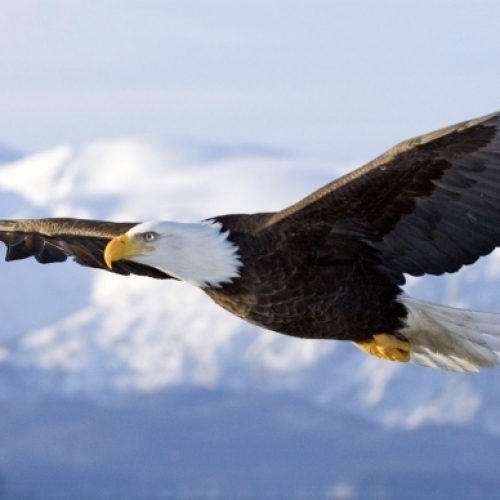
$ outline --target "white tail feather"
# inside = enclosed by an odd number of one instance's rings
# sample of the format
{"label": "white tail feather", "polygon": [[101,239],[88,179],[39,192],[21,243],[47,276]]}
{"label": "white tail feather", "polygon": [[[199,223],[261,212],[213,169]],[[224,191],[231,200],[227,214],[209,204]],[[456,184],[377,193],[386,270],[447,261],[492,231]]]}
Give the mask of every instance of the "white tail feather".
{"label": "white tail feather", "polygon": [[400,300],[408,311],[405,326],[400,332],[411,344],[411,361],[418,364],[457,371],[477,371],[482,367],[494,366],[500,363],[497,353],[500,353],[500,314],[485,313],[458,309],[429,303],[403,295]]}

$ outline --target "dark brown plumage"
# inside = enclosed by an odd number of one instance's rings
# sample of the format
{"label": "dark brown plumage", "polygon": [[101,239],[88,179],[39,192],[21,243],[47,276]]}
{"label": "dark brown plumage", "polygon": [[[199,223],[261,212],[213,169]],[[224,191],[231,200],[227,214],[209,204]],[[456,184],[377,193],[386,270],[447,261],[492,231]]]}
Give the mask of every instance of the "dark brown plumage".
{"label": "dark brown plumage", "polygon": [[[299,337],[370,341],[374,335],[383,333],[405,341],[411,339],[403,333],[408,326],[409,309],[399,299],[405,273],[415,276],[453,272],[487,254],[500,244],[500,112],[439,130],[401,143],[363,167],[325,186],[294,205],[275,213],[228,215],[212,218],[230,232],[228,238],[237,246],[242,265],[239,276],[230,283],[204,287],[205,292],[216,302],[241,318],[269,329]],[[34,256],[40,263],[61,262],[69,256],[84,266],[107,269],[103,256],[104,249],[110,240],[134,227],[135,223],[117,223],[68,219],[44,219],[38,220],[0,221],[0,238],[7,246],[7,261]],[[162,279],[172,277],[164,271],[129,260],[114,262],[112,273],[135,274]]]}
{"label": "dark brown plumage", "polygon": [[394,300],[400,291],[397,285],[377,270],[381,262],[375,251],[359,238],[363,235],[356,229],[342,228],[337,225],[324,223],[286,225],[281,228],[264,229],[254,235],[243,234],[233,230],[226,224],[231,231],[231,238],[238,247],[242,262],[241,277],[220,287],[208,287],[204,290],[217,303],[239,317],[268,329],[304,338],[333,338],[347,340],[365,340],[370,338],[374,332],[395,332],[402,326],[400,320],[406,314],[403,306]]}

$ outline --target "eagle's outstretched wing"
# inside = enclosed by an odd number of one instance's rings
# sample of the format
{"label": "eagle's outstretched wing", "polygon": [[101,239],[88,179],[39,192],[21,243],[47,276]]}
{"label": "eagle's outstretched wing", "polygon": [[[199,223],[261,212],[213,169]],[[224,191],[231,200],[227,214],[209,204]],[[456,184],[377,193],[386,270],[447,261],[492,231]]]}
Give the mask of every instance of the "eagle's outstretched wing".
{"label": "eagle's outstretched wing", "polygon": [[126,232],[138,223],[119,223],[91,220],[64,218],[49,218],[45,219],[0,221],[0,240],[7,246],[6,261],[15,260],[33,257],[40,263],[64,262],[69,257],[84,266],[107,270],[116,273],[126,275],[132,274],[161,279],[171,278],[169,275],[151,267],[125,260],[116,262],[111,270],[106,266],[103,256],[106,245],[112,238]]}
{"label": "eagle's outstretched wing", "polygon": [[385,268],[402,283],[404,273],[417,276],[427,273],[439,275],[445,272],[453,272],[487,254],[500,244],[500,112],[458,124],[401,143],[366,165],[318,190],[299,202],[269,217],[265,223],[264,228],[279,227],[286,232],[287,226],[308,225],[318,222],[337,224],[353,223],[364,231],[366,240],[379,251]]}

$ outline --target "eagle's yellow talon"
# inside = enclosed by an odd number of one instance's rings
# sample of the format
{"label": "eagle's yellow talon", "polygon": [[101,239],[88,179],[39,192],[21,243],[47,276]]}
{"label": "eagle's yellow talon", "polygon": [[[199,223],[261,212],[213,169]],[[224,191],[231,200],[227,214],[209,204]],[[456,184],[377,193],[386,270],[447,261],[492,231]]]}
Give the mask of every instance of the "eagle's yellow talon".
{"label": "eagle's yellow talon", "polygon": [[410,362],[410,344],[408,341],[399,339],[393,335],[385,334],[375,334],[371,340],[354,343],[362,350],[371,355],[391,361],[406,362]]}

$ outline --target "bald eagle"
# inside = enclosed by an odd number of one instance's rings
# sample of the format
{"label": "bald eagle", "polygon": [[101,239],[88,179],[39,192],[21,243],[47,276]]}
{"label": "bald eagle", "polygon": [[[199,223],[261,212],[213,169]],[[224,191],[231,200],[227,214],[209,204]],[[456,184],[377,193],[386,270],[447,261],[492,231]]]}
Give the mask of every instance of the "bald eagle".
{"label": "bald eagle", "polygon": [[369,354],[393,361],[416,363],[458,371],[472,371],[499,364],[500,340],[500,315],[454,309],[418,300],[403,294],[404,274],[415,275],[452,273],[486,255],[500,244],[500,112],[467,121],[400,143],[370,163],[321,188],[299,202],[279,212],[224,215],[189,224],[164,221],[121,223],[64,218],[0,221],[0,238],[7,246],[6,261],[33,257],[40,263],[63,262],[70,256],[79,264],[123,275],[133,274],[158,279],[182,280],[200,288],[216,303],[242,319],[266,329],[301,338],[349,340]]}

